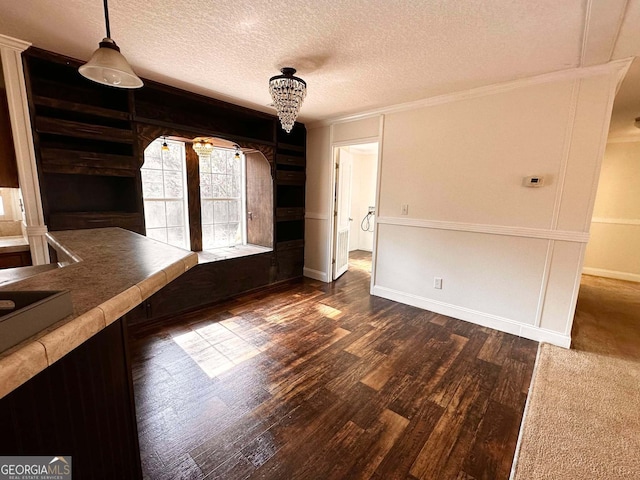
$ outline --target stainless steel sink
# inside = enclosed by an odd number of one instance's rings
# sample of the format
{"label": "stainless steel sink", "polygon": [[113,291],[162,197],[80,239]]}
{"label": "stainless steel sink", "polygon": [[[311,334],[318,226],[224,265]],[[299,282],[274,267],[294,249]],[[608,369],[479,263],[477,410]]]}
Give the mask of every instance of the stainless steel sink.
{"label": "stainless steel sink", "polygon": [[70,291],[64,291],[0,291],[0,352],[5,350],[17,344],[60,320],[73,313]]}

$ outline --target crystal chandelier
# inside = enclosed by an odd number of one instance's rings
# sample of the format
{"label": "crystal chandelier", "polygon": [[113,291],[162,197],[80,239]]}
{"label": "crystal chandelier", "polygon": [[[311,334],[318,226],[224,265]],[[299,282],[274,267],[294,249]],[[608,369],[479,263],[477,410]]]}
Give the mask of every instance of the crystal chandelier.
{"label": "crystal chandelier", "polygon": [[306,96],[306,83],[301,79],[294,76],[296,69],[289,67],[281,68],[282,75],[272,77],[269,81],[269,90],[279,117],[283,129],[289,134],[293,127],[303,101]]}
{"label": "crystal chandelier", "polygon": [[206,157],[210,157],[213,151],[214,146],[211,142],[206,139],[201,138],[197,138],[193,140],[193,146],[192,144],[193,149],[198,155],[198,156],[202,158]]}

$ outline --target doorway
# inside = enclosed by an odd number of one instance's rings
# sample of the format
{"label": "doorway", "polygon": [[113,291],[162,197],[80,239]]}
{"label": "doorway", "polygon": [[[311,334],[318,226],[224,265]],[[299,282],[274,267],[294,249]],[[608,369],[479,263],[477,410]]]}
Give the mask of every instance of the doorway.
{"label": "doorway", "polygon": [[346,145],[334,146],[334,159],[335,167],[333,240],[332,257],[332,280],[336,280],[351,268],[361,270],[371,274],[372,268],[372,259],[374,248],[379,150],[379,142],[370,140],[365,143],[355,143]]}

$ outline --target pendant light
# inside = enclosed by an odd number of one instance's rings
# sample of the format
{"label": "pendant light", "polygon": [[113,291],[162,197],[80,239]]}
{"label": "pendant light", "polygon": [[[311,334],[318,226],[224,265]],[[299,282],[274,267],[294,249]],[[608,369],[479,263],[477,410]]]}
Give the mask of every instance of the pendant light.
{"label": "pendant light", "polygon": [[106,37],[99,43],[99,47],[93,54],[90,60],[85,64],[79,67],[79,73],[88,79],[98,83],[114,87],[128,89],[139,88],[143,86],[143,82],[135,73],[121,52],[115,41],[110,38],[110,27],[108,11],[108,0],[104,0],[104,10],[106,29]]}
{"label": "pendant light", "polygon": [[234,145],[235,149],[235,153],[234,158],[235,160],[239,160],[241,159],[240,152],[240,148],[238,144]]}
{"label": "pendant light", "polygon": [[163,137],[163,142],[161,148],[162,151],[169,152],[170,150],[170,149],[166,141],[166,137]]}

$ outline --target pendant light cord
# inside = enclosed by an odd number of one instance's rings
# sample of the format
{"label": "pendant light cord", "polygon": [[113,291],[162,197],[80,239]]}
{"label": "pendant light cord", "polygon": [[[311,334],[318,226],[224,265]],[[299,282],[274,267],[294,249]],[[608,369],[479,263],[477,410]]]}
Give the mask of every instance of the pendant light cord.
{"label": "pendant light cord", "polygon": [[105,15],[106,33],[107,38],[111,38],[110,31],[110,26],[108,8],[108,0],[104,0],[104,11]]}

